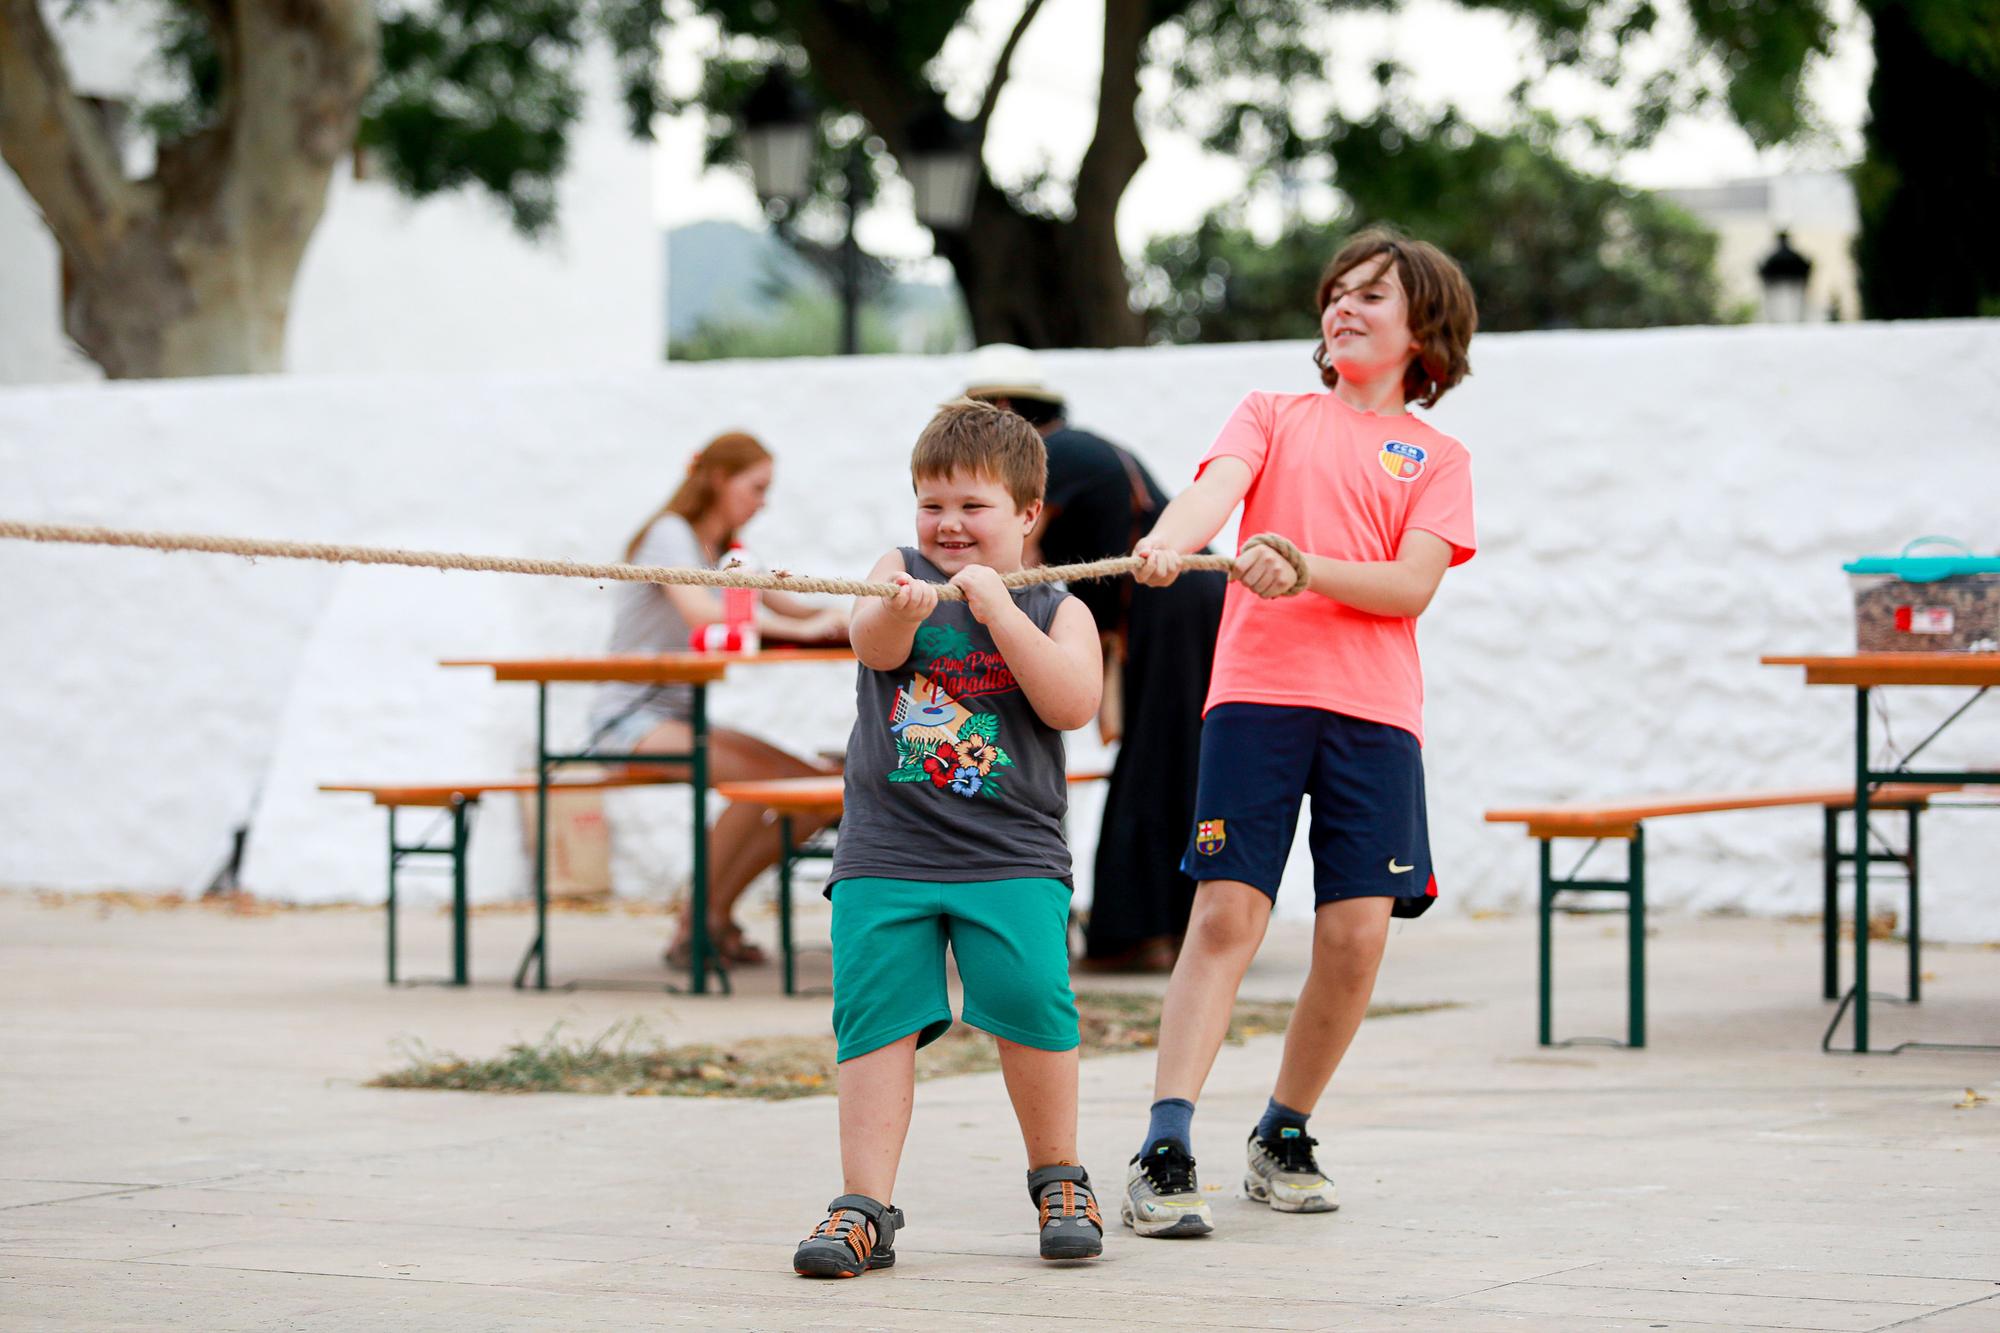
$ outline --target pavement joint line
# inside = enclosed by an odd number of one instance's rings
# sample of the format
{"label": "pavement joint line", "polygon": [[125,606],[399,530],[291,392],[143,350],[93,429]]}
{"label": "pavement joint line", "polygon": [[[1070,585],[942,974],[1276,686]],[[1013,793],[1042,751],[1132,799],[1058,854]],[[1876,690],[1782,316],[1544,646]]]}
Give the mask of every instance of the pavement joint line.
{"label": "pavement joint line", "polygon": [[1420,1304],[1435,1305],[1481,1294],[1488,1291],[1495,1291],[1524,1282],[1540,1281],[1543,1277],[1552,1276],[1594,1267],[1615,1260],[1599,1258],[1553,1270],[1548,1274],[1527,1278],[1516,1278],[1467,1291],[1422,1302]]}
{"label": "pavement joint line", "polygon": [[[1930,1310],[1892,1324],[1879,1326],[1870,1333],[1884,1333],[1888,1330],[1907,1327],[1919,1321],[1989,1302],[2000,1302],[2000,1295],[1987,1295],[1963,1302]],[[2000,1304],[1996,1304],[1995,1314],[2000,1316]]]}
{"label": "pavement joint line", "polygon": [[[1777,1325],[1732,1321],[1731,1326],[1737,1329],[1768,1329],[1780,1333],[1843,1333],[1827,1326],[1789,1324]],[[1494,1305],[1472,1305],[1461,1308],[1478,1312],[1526,1316],[1543,1319],[1552,1318],[1545,1311],[1520,1310]],[[1705,1317],[1697,1316],[1681,1319],[1665,1313],[1627,1316],[1596,1316],[1602,1318],[1660,1319],[1678,1322],[1708,1323]],[[1867,1333],[1879,1333],[1884,1326],[1877,1326]]]}
{"label": "pavement joint line", "polygon": [[[1645,1291],[1676,1294],[1693,1294],[1775,1300],[1820,1302],[1830,1304],[1864,1304],[1905,1305],[1923,1309],[1927,1313],[1935,1313],[1942,1309],[1933,1303],[1881,1296],[1873,1297],[1823,1296],[1803,1294],[1775,1295],[1767,1292],[1735,1291],[1709,1287],[1693,1288],[1664,1287],[1648,1284],[1629,1283],[1613,1286],[1558,1282],[1541,1279],[1525,1279],[1526,1282],[1574,1291],[1634,1292]],[[1828,1273],[1827,1276],[1847,1276],[1840,1273]],[[1991,1297],[1975,1298],[1983,1301]]]}

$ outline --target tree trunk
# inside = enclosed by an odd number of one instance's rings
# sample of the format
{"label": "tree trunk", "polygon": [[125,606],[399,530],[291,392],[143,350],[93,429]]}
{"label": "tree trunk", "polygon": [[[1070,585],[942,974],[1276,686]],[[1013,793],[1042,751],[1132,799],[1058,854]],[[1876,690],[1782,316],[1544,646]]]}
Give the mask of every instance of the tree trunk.
{"label": "tree trunk", "polygon": [[[110,262],[83,267],[64,261],[64,325],[66,333],[113,378],[162,378],[234,373],[271,373],[283,370],[285,322],[304,236],[270,235],[272,225],[225,216],[226,200],[215,199],[205,212],[186,218],[171,233],[156,225],[120,239]],[[276,251],[275,261],[257,262],[258,251]]]}
{"label": "tree trunk", "polygon": [[1963,317],[2000,314],[2000,248],[1994,245],[1994,215],[2000,207],[2000,55],[1982,44],[1982,34],[2000,29],[2000,0],[1913,6],[1902,0],[1872,0],[1862,6],[1874,25],[1875,72],[1870,90],[1865,159],[1853,172],[1862,226],[1855,247],[1864,315],[1872,319]]}
{"label": "tree trunk", "polygon": [[1130,306],[1128,278],[1114,247],[1107,262],[1101,247],[1086,244],[1085,224],[1019,213],[997,188],[982,182],[971,221],[962,232],[937,234],[939,252],[950,262],[965,298],[976,343],[1009,342],[1032,348],[1131,346],[1144,342],[1145,320]]}
{"label": "tree trunk", "polygon": [[352,148],[361,105],[375,68],[376,24],[371,0],[245,0],[203,5],[222,72],[222,89],[212,123],[182,140],[161,144],[155,177],[142,183],[124,179],[104,124],[76,94],[35,0],[0,0],[0,150],[34,198],[62,251],[65,331],[114,379],[281,371],[290,293],[311,234],[323,214],[331,172]]}

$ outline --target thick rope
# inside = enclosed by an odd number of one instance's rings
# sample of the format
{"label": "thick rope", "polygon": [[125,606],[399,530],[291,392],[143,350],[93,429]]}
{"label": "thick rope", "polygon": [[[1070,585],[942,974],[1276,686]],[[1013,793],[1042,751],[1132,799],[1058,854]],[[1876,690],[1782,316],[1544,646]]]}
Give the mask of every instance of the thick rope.
{"label": "thick rope", "polygon": [[[765,573],[736,568],[714,570],[594,563],[292,541],[108,529],[89,526],[30,523],[0,520],[0,538],[35,542],[145,548],[164,552],[193,551],[250,558],[264,557],[325,562],[491,572],[702,587],[736,587],[814,594],[892,597],[900,590],[896,584],[797,575],[781,570]],[[1140,557],[1125,556],[1090,562],[1019,570],[1001,576],[1007,587],[1019,587],[1059,581],[1070,582],[1128,574],[1141,566]],[[1287,596],[1303,591],[1309,578],[1303,556],[1291,542],[1276,534],[1260,534],[1244,544],[1270,546],[1291,564],[1297,577]],[[1183,569],[1230,571],[1235,561],[1227,556],[1183,555]],[[939,586],[940,601],[964,600],[960,588]]]}

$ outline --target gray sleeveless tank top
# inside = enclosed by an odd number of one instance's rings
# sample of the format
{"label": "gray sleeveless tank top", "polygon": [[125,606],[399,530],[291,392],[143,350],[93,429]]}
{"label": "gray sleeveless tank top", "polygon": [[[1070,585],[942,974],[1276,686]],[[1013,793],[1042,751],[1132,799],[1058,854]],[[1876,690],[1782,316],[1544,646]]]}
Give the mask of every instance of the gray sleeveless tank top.
{"label": "gray sleeveless tank top", "polygon": [[[958,883],[1015,878],[1071,879],[1071,863],[1062,823],[1068,800],[1062,734],[1041,722],[987,632],[964,602],[942,602],[916,632],[910,657],[893,672],[857,669],[857,717],[846,754],[844,811],[829,884],[844,878],[871,877]],[[1046,583],[1013,591],[1014,601],[1044,633],[1069,593]],[[915,577],[942,583],[947,577],[914,548],[901,548],[905,569]]]}

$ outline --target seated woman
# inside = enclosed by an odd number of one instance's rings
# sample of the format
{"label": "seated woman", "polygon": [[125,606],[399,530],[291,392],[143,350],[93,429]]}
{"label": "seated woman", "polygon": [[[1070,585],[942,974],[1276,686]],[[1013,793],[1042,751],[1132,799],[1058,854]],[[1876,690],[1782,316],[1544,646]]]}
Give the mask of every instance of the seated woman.
{"label": "seated woman", "polygon": [[[774,470],[771,452],[747,433],[726,433],[707,443],[690,462],[686,478],[665,505],[632,538],[623,557],[629,564],[718,568],[738,529],[763,508]],[[710,830],[708,919],[713,946],[723,962],[763,962],[764,952],[746,939],[732,918],[732,907],[746,886],[778,858],[778,829],[763,806],[732,804],[715,821]],[[687,751],[691,744],[691,687],[613,682],[600,686],[590,711],[591,749],[603,753]],[[694,629],[723,620],[722,595],[713,589],[624,582],[614,592],[618,601],[608,650],[613,654],[686,651]],[[744,732],[713,726],[708,733],[710,781],[735,781],[825,775],[838,770],[789,753]],[[756,626],[764,640],[805,641],[844,640],[846,607],[823,608],[793,594],[762,593]],[[683,909],[678,940],[666,956],[670,963],[685,964],[690,946],[691,905]],[[805,838],[825,821],[795,820],[794,837]]]}

